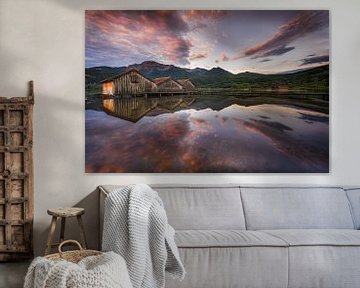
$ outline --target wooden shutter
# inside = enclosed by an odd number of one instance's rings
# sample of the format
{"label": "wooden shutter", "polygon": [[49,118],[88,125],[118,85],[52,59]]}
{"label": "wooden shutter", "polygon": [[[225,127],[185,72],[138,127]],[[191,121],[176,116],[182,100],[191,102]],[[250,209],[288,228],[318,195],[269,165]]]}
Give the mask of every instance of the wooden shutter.
{"label": "wooden shutter", "polygon": [[32,257],[33,253],[32,237],[33,217],[33,169],[32,148],[33,140],[32,117],[34,99],[32,82],[30,82],[30,96],[26,97],[14,97],[12,98],[0,97],[0,261],[5,261],[22,259]]}

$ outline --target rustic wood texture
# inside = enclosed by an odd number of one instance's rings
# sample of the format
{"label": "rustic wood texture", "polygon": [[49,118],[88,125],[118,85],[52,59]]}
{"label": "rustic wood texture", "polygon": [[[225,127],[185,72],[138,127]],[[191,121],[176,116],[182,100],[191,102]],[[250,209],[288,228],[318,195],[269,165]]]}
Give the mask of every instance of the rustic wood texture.
{"label": "rustic wood texture", "polygon": [[[48,237],[47,244],[45,251],[45,255],[50,254],[53,247],[58,247],[64,240],[65,231],[66,219],[70,217],[77,217],[79,228],[81,243],[83,248],[86,249],[87,245],[86,242],[85,231],[81,215],[83,215],[85,212],[84,208],[76,207],[61,207],[59,208],[51,208],[47,210],[47,213],[52,216]],[[59,243],[53,243],[53,240],[56,228],[58,218],[62,219],[61,220],[61,227],[60,232]]]}
{"label": "rustic wood texture", "polygon": [[113,81],[114,89],[114,94],[119,95],[133,95],[142,92],[148,92],[155,91],[157,87],[155,83],[138,72],[134,70],[132,70],[127,73],[125,73],[119,77],[114,79]]}
{"label": "rustic wood texture", "polygon": [[174,92],[183,91],[184,89],[182,85],[178,82],[170,77],[160,77],[162,78],[158,78],[154,79],[154,81],[157,85],[157,91],[162,92]]}
{"label": "rustic wood texture", "polygon": [[84,208],[76,207],[60,207],[58,208],[51,208],[47,210],[47,213],[52,216],[61,217],[72,217],[84,214],[85,212]]}
{"label": "rustic wood texture", "polygon": [[185,91],[195,91],[195,87],[196,88],[194,84],[192,83],[190,79],[179,79],[181,80],[177,80],[184,88]]}
{"label": "rustic wood texture", "polygon": [[56,226],[57,217],[55,216],[53,216],[51,221],[50,228],[48,236],[47,244],[45,252],[45,255],[47,255],[51,252],[52,242],[53,237],[55,232]]}
{"label": "rustic wood texture", "polygon": [[32,239],[33,231],[33,160],[32,156],[33,134],[33,127],[32,123],[34,98],[34,86],[32,80],[29,86],[29,96],[25,97],[0,97],[0,262],[23,259],[32,257],[33,253],[33,243]]}
{"label": "rustic wood texture", "polygon": [[80,233],[81,243],[84,249],[86,249],[87,248],[87,244],[86,239],[84,226],[81,215],[78,215],[77,218],[80,229]]}
{"label": "rustic wood texture", "polygon": [[162,96],[172,96],[179,93],[186,94],[192,94],[195,90],[195,85],[188,79],[181,79],[177,80],[173,79],[169,76],[156,78],[152,80],[143,75],[135,69],[133,69],[126,72],[102,81],[102,95],[113,95],[124,97],[135,97]]}
{"label": "rustic wood texture", "polygon": [[102,88],[103,94],[112,95],[131,96],[140,93],[156,91],[157,87],[155,83],[151,80],[147,78],[137,71],[133,69],[122,74],[116,76],[111,79],[102,81]]}

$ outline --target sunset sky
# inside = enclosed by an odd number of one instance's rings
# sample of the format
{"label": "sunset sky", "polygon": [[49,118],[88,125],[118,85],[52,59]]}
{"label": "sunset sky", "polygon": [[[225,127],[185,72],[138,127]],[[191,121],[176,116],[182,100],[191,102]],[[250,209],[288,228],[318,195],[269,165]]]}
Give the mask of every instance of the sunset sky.
{"label": "sunset sky", "polygon": [[173,11],[127,11],[105,10],[87,10],[86,15],[86,67],[103,66],[117,67],[125,66],[150,60],[186,68],[194,68],[199,67],[209,69],[216,67],[220,67],[234,73],[248,71],[260,73],[274,73],[311,67],[325,64],[329,62],[329,12],[324,10],[309,10],[305,11],[293,10],[252,10],[218,11],[195,10]]}

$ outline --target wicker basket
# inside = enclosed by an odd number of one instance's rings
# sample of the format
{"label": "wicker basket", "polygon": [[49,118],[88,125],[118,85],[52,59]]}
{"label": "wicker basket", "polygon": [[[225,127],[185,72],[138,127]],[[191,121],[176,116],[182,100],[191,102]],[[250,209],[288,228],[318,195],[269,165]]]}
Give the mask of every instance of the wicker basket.
{"label": "wicker basket", "polygon": [[[83,259],[89,256],[94,256],[102,254],[102,252],[94,250],[87,250],[83,249],[81,245],[78,241],[74,240],[66,240],[61,243],[58,248],[59,253],[56,253],[45,256],[47,259],[56,261],[57,260],[65,260],[70,262],[77,263]],[[62,249],[63,245],[68,244],[70,243],[75,244],[79,247],[79,250],[69,251],[67,251],[63,252]]]}

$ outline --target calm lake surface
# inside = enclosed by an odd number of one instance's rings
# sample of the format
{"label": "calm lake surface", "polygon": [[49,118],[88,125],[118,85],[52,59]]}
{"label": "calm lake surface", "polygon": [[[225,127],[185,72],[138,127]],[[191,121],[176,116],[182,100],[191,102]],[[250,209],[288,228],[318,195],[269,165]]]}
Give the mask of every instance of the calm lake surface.
{"label": "calm lake surface", "polygon": [[[100,173],[119,172],[128,173],[151,172],[233,172],[256,173],[329,173],[329,118],[327,114],[289,105],[263,104],[245,107],[230,99],[210,103],[199,99],[180,104],[173,100],[148,111],[153,102],[137,104],[136,110],[133,103],[118,103],[123,100],[103,100],[101,107],[94,105],[87,106],[86,115],[86,173]],[[175,112],[170,112],[170,107]]]}

